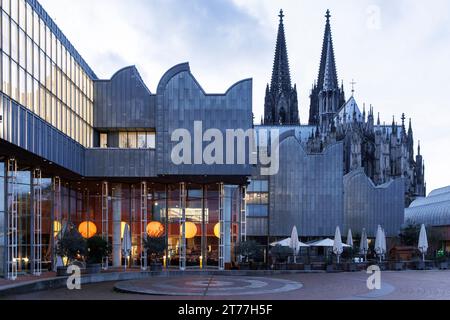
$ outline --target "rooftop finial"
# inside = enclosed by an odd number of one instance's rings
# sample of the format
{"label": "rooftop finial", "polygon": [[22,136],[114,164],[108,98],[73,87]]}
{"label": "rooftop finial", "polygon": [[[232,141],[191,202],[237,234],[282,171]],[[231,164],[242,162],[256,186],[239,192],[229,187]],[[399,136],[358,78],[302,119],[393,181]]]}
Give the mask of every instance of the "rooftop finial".
{"label": "rooftop finial", "polygon": [[280,23],[284,22],[283,21],[284,16],[285,17],[284,13],[282,9],[280,9],[280,14],[279,15],[280,19]]}
{"label": "rooftop finial", "polygon": [[328,9],[325,16],[327,18],[327,22],[329,22],[331,17],[331,14],[329,9]]}
{"label": "rooftop finial", "polygon": [[355,85],[357,84],[353,78],[351,83],[350,83],[352,87],[352,92],[351,90],[352,94],[352,98],[354,96],[355,90]]}

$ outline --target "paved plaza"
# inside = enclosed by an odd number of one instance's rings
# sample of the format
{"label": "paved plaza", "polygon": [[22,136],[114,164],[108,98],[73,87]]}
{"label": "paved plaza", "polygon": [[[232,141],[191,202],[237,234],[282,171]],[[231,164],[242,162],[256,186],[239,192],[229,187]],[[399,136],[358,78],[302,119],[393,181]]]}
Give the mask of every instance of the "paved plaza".
{"label": "paved plaza", "polygon": [[200,276],[167,277],[151,278],[142,280],[119,282],[110,282],[83,286],[81,290],[70,291],[66,289],[61,289],[37,292],[27,294],[2,297],[0,299],[35,300],[166,300],[176,299],[197,300],[250,300],[254,299],[263,300],[450,300],[450,271],[406,271],[404,272],[382,272],[382,290],[368,290],[366,283],[369,275],[363,272],[326,274],[322,273],[277,275],[270,277]]}

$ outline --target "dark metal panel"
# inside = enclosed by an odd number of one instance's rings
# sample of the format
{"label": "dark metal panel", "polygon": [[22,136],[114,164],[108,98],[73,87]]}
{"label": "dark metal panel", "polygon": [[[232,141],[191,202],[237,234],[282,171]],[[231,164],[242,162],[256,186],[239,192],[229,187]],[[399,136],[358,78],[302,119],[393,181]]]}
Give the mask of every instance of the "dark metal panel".
{"label": "dark metal panel", "polygon": [[151,129],[155,128],[155,109],[152,101],[155,97],[151,95],[141,78],[135,66],[125,68],[116,73],[109,81],[97,81],[94,83],[95,89],[95,96],[94,98],[96,111],[94,121],[94,126],[99,129],[106,130],[131,129]]}
{"label": "dark metal panel", "polygon": [[344,177],[345,194],[344,199],[344,203],[345,223],[346,229],[351,228],[356,233],[361,233],[364,227],[370,236],[374,238],[379,224],[385,229],[388,236],[391,237],[397,236],[404,221],[404,202],[405,186],[403,178],[397,179],[381,186],[375,186],[362,169],[350,173]]}
{"label": "dark metal panel", "polygon": [[270,235],[282,237],[289,236],[294,226],[298,228],[300,235],[304,237],[321,236],[329,237],[334,235],[337,226],[343,227],[344,220],[343,211],[343,147],[341,143],[330,146],[321,154],[310,155],[305,152],[302,146],[296,138],[292,136],[281,141],[279,153],[280,157],[280,169],[278,174],[269,177],[270,191]]}

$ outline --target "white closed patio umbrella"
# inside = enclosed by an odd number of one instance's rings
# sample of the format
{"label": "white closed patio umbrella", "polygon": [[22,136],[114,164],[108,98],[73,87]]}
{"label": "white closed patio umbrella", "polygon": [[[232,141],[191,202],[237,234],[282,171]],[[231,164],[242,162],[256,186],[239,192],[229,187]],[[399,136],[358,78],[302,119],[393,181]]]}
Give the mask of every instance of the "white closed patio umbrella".
{"label": "white closed patio umbrella", "polygon": [[428,241],[426,228],[424,224],[422,224],[420,233],[419,238],[418,250],[422,253],[423,260],[425,263],[425,256],[428,250],[429,246]]}
{"label": "white closed patio umbrella", "polygon": [[353,248],[354,246],[353,237],[351,229],[349,229],[348,233],[347,240],[346,244],[351,247]]}
{"label": "white closed patio umbrella", "polygon": [[296,257],[300,248],[300,245],[298,233],[296,226],[294,226],[292,232],[290,240],[290,248],[293,249],[294,255],[294,263],[296,263]]}
{"label": "white closed patio umbrella", "polygon": [[339,265],[340,261],[340,257],[343,252],[343,246],[341,234],[339,226],[338,228],[337,226],[336,230],[333,248],[333,252],[337,257],[337,262]]}
{"label": "white closed patio umbrella", "polygon": [[375,244],[375,251],[380,260],[380,264],[382,261],[383,257],[386,252],[385,251],[386,241],[384,233],[382,227],[379,225],[378,227]]}
{"label": "white closed patio umbrella", "polygon": [[360,253],[362,256],[363,254],[366,262],[367,259],[367,255],[369,248],[368,238],[367,234],[366,229],[363,229],[361,238],[360,249]]}
{"label": "white closed patio umbrella", "polygon": [[126,271],[129,255],[130,257],[132,246],[131,239],[131,235],[130,228],[128,224],[126,224],[124,229],[124,233],[122,241],[122,252],[125,259],[125,269]]}
{"label": "white closed patio umbrella", "polygon": [[382,242],[383,255],[383,259],[385,259],[385,255],[387,254],[387,240],[386,233],[384,229],[382,229],[383,233]]}

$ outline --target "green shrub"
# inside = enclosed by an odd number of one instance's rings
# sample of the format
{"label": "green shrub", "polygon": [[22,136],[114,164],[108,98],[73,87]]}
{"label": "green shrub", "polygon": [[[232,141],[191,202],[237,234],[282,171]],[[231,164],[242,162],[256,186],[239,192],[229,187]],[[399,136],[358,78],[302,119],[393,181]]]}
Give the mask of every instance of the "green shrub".
{"label": "green shrub", "polygon": [[68,265],[74,261],[79,257],[83,257],[86,252],[86,241],[78,231],[75,227],[71,226],[63,235],[61,239],[58,241],[57,248],[57,254],[63,257],[68,257]]}
{"label": "green shrub", "polygon": [[95,236],[87,240],[87,262],[90,264],[97,264],[102,263],[104,257],[108,257],[111,252],[108,242],[101,237],[99,236]]}

